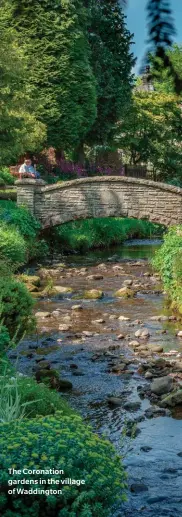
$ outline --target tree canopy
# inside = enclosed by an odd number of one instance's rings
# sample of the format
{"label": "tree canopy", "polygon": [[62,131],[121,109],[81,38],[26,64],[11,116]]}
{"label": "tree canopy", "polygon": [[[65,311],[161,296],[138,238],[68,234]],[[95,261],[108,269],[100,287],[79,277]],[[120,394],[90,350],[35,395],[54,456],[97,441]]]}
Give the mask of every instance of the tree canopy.
{"label": "tree canopy", "polygon": [[27,150],[39,149],[45,140],[46,132],[45,126],[36,119],[33,108],[31,98],[30,91],[26,81],[26,61],[23,53],[17,43],[14,31],[9,29],[1,31],[0,60],[0,69],[1,73],[0,82],[0,163],[6,164],[10,163]]}
{"label": "tree canopy", "polygon": [[37,0],[4,0],[3,7],[6,11],[8,23],[16,30],[19,43],[27,58],[27,81],[33,92],[33,98],[39,100],[36,107],[36,116],[47,126],[47,146],[51,145],[59,149],[67,149],[77,146],[84,137],[94,122],[96,115],[96,98],[95,81],[89,60],[89,49],[86,32],[87,24],[87,14],[80,0]]}
{"label": "tree canopy", "polygon": [[182,134],[182,128],[181,119],[182,115],[180,101],[174,94],[140,91],[135,90],[133,97],[133,102],[129,108],[127,116],[118,123],[116,139],[118,145],[123,151],[128,162],[135,165],[143,163],[150,165],[153,170],[154,176],[165,180],[172,177],[177,177],[181,175],[182,148],[181,144]]}
{"label": "tree canopy", "polygon": [[125,19],[124,15],[117,0],[99,2],[96,0],[86,0],[90,14],[89,39],[91,50],[91,60],[92,66],[96,80],[97,90],[97,115],[96,120],[88,136],[88,142],[100,145],[108,145],[113,140],[114,125],[118,121],[119,117],[123,116],[131,99],[131,95],[132,75],[131,70],[135,62],[131,50],[132,36],[126,28]]}

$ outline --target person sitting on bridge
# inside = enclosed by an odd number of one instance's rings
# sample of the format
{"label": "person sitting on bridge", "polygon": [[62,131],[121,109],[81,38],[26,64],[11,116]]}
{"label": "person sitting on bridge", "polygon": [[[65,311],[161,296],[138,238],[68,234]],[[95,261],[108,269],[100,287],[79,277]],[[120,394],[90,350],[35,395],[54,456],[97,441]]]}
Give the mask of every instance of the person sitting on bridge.
{"label": "person sitting on bridge", "polygon": [[20,179],[23,175],[25,177],[29,177],[33,179],[38,179],[40,178],[40,174],[37,170],[36,172],[36,167],[32,165],[32,163],[31,159],[25,159],[23,164],[20,167],[19,171]]}

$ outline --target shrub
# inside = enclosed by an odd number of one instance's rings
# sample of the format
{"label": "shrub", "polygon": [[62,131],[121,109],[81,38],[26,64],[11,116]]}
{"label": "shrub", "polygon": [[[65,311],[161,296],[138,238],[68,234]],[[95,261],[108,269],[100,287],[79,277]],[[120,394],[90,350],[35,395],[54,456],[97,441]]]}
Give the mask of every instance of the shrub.
{"label": "shrub", "polygon": [[[33,418],[38,415],[45,416],[50,414],[54,414],[58,410],[62,410],[64,415],[69,415],[73,413],[73,410],[69,406],[65,400],[55,391],[51,390],[46,386],[42,383],[37,383],[33,378],[29,377],[18,377],[18,390],[22,404],[25,404],[31,402],[31,405],[27,405],[25,409],[25,413],[28,417]],[[14,393],[12,390],[12,397],[14,397]]]}
{"label": "shrub", "polygon": [[4,167],[0,169],[0,180],[2,179],[4,183],[3,184],[9,185],[13,185],[15,181],[14,177],[10,174],[9,169],[6,167]]}
{"label": "shrub", "polygon": [[4,225],[0,225],[0,254],[1,258],[7,259],[14,263],[20,264],[26,262],[27,258],[27,248],[26,243],[23,237],[15,227],[10,227],[6,224],[2,224]]}
{"label": "shrub", "polygon": [[[125,474],[119,458],[116,454],[112,444],[94,435],[90,427],[86,427],[79,416],[64,416],[60,411],[56,415],[32,420],[19,421],[14,424],[0,424],[0,476],[1,508],[3,512],[3,517],[26,517],[49,517],[53,515],[60,517],[105,517],[110,514],[110,510],[113,504],[119,500],[125,488]],[[8,490],[16,486],[8,486],[9,473],[8,469],[13,467],[22,471],[18,478],[37,479],[44,478],[46,484],[28,485],[19,484],[17,488],[46,490],[46,494],[27,495],[23,494],[8,494]],[[25,467],[32,470],[56,468],[64,471],[63,475],[53,474],[35,475],[22,473]],[[54,480],[66,479],[85,480],[85,484],[61,485],[51,485],[47,483],[50,477]],[[62,494],[54,494],[48,495],[47,490],[62,489]],[[17,475],[12,475],[10,479],[17,479]]]}
{"label": "shrub", "polygon": [[37,235],[41,227],[40,224],[25,207],[19,207],[12,201],[5,201],[1,200],[0,203],[0,217],[2,222],[3,220],[6,224],[15,226],[19,231],[21,235],[27,239],[31,240],[33,242]]}
{"label": "shrub", "polygon": [[0,277],[0,300],[1,320],[3,321],[3,325],[7,328],[10,336],[10,338],[15,338],[16,341],[22,337],[26,331],[30,331],[33,326],[33,321],[34,321],[32,316],[33,300],[25,285],[17,280],[11,276],[5,275]]}
{"label": "shrub", "polygon": [[10,336],[8,330],[4,324],[0,323],[0,354],[5,351],[8,347],[10,342]]}
{"label": "shrub", "polygon": [[160,249],[156,253],[152,263],[154,267],[160,274],[162,278],[165,288],[169,295],[172,300],[176,301],[178,307],[180,307],[182,303],[182,229],[181,225],[176,227],[170,228],[164,237],[164,242]]}

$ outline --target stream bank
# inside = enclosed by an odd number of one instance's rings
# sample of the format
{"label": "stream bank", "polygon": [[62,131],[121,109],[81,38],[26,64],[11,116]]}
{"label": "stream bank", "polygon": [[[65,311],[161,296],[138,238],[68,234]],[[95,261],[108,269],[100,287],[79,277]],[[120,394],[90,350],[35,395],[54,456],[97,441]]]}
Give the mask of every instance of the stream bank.
{"label": "stream bank", "polygon": [[[35,272],[42,277],[41,291],[48,278],[52,278],[52,284],[69,290],[55,295],[39,298],[39,289],[35,311],[38,324],[38,334],[27,338],[14,350],[9,354],[12,361],[18,360],[17,367],[20,372],[29,375],[36,374],[40,364],[57,370],[61,378],[72,383],[72,389],[64,392],[64,396],[75,409],[79,411],[98,433],[107,435],[121,454],[126,454],[124,462],[128,472],[128,502],[111,517],[161,516],[179,517],[182,513],[182,499],[181,495],[182,481],[181,408],[177,405],[172,412],[167,408],[159,407],[160,400],[150,393],[151,383],[155,378],[166,377],[174,378],[176,367],[168,369],[169,363],[182,361],[182,339],[176,335],[182,327],[181,320],[172,316],[165,304],[165,298],[158,276],[153,274],[147,260],[159,244],[155,242],[150,248],[144,243],[135,242],[109,252],[94,252],[84,256],[69,256],[64,259],[65,264],[60,264],[59,258]],[[104,294],[98,299],[85,298],[85,291],[100,290]],[[124,296],[120,297],[115,294],[124,287],[130,291]],[[155,352],[149,345],[161,347],[162,352]],[[135,335],[138,331],[146,333],[144,338]],[[152,378],[146,378],[146,371],[152,372]],[[177,379],[180,384],[180,371]]]}

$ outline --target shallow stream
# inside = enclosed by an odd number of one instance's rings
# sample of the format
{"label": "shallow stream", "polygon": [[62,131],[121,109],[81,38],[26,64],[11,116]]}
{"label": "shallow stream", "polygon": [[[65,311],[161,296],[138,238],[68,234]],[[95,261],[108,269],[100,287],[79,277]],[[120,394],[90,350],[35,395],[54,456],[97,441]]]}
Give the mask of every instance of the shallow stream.
{"label": "shallow stream", "polygon": [[[182,413],[179,409],[171,416],[168,411],[160,414],[149,398],[140,396],[140,388],[151,384],[140,371],[140,366],[146,359],[147,355],[135,352],[129,344],[132,340],[136,340],[135,333],[138,329],[148,329],[150,334],[149,342],[164,347],[162,357],[171,350],[176,350],[176,356],[182,357],[182,339],[176,337],[176,331],[182,329],[182,321],[154,321],[149,318],[162,314],[171,317],[158,277],[153,274],[149,261],[160,242],[156,241],[131,241],[122,246],[109,251],[97,251],[81,256],[56,257],[51,264],[44,266],[52,271],[55,269],[54,284],[73,288],[73,293],[37,300],[35,312],[46,311],[51,313],[50,317],[38,318],[38,334],[23,341],[18,348],[18,370],[26,374],[31,374],[38,360],[48,360],[51,366],[60,372],[61,377],[72,382],[73,389],[63,394],[74,408],[80,412],[99,434],[105,434],[124,457],[124,461],[128,474],[128,502],[118,511],[113,513],[112,517],[136,517],[140,515],[144,517],[182,517]],[[118,298],[115,293],[122,287],[125,280],[131,280],[137,294],[132,298]],[[103,291],[104,296],[97,300],[84,299],[85,289],[98,289]],[[128,362],[127,368],[114,372],[112,366],[122,362],[122,355]],[[113,406],[107,401],[110,396],[122,398],[121,406]],[[132,428],[135,423],[136,438],[132,438],[127,430]],[[66,323],[69,327],[67,331],[59,331],[59,326]],[[81,305],[80,310],[73,309],[73,305]],[[64,261],[66,268],[58,264]],[[118,319],[121,315],[129,320]],[[99,273],[102,278],[94,279]],[[152,354],[156,359],[160,354]],[[123,339],[117,337],[123,333]],[[53,316],[54,310],[58,313]],[[151,408],[157,411],[150,412]]]}

